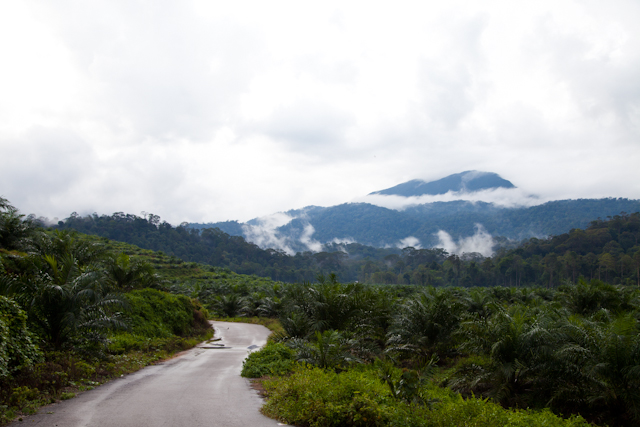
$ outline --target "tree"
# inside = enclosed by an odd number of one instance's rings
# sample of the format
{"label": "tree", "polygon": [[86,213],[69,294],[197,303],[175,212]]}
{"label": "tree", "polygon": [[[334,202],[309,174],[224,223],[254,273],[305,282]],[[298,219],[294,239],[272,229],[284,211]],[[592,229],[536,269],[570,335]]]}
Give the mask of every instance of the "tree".
{"label": "tree", "polygon": [[33,366],[37,362],[41,360],[41,352],[35,344],[34,338],[31,333],[27,328],[26,323],[27,317],[25,312],[12,300],[6,297],[0,296],[0,382],[5,378],[25,367]]}
{"label": "tree", "polygon": [[5,284],[0,293],[11,295],[28,311],[29,317],[49,345],[56,349],[60,349],[76,340],[91,340],[98,342],[104,339],[103,330],[116,327],[125,327],[119,310],[125,307],[124,301],[116,294],[110,293],[101,270],[96,262],[103,250],[94,245],[75,239],[72,233],[59,231],[50,236],[45,234],[41,235],[35,245],[36,249],[25,258],[26,267],[22,274]]}
{"label": "tree", "polygon": [[117,290],[127,292],[134,289],[148,287],[157,288],[162,282],[158,275],[154,272],[153,268],[148,262],[142,261],[132,260],[126,253],[122,252],[108,256],[104,263],[104,269],[105,279],[108,285]]}
{"label": "tree", "polygon": [[[598,257],[599,261],[599,266],[600,268],[604,267],[605,273],[605,281],[608,281],[608,273],[611,269],[615,272],[616,265],[616,261],[614,257],[609,253],[604,252]],[[599,279],[601,279],[600,274],[600,269],[599,272]]]}
{"label": "tree", "polygon": [[0,248],[4,248],[10,250],[25,249],[28,242],[28,238],[34,234],[38,226],[34,220],[30,217],[26,217],[18,212],[16,208],[9,204],[8,200],[0,197]]}
{"label": "tree", "polygon": [[639,289],[640,287],[640,249],[633,254],[633,258],[634,264],[636,271],[637,282]]}
{"label": "tree", "polygon": [[[551,319],[546,313],[535,311],[522,306],[512,305],[507,309],[495,305],[496,313],[486,320],[479,316],[463,322],[458,333],[463,339],[460,350],[488,356],[490,361],[482,366],[477,366],[466,379],[459,371],[459,378],[451,383],[454,388],[459,389],[471,386],[488,389],[487,394],[498,402],[506,406],[529,406],[526,401],[527,391],[531,389],[539,377],[538,375],[552,351],[556,340],[550,327]],[[461,382],[460,377],[465,378]]]}
{"label": "tree", "polygon": [[389,350],[396,351],[414,353],[428,360],[434,353],[440,357],[452,351],[452,335],[460,320],[460,316],[464,307],[459,298],[449,289],[439,290],[431,287],[428,292],[424,292],[413,298],[408,300],[400,309],[398,314],[394,317],[389,329],[387,345]]}
{"label": "tree", "polygon": [[314,336],[315,340],[311,343],[299,340],[292,340],[289,344],[290,348],[298,351],[297,356],[297,361],[308,363],[324,369],[338,369],[344,367],[347,363],[360,361],[350,353],[349,349],[352,343],[345,339],[338,331],[332,330],[327,330],[323,332],[315,332]]}

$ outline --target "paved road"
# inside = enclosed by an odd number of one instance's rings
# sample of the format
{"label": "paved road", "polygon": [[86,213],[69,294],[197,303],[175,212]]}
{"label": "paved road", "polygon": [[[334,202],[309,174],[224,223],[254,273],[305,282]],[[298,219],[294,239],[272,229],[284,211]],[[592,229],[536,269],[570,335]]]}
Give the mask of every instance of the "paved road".
{"label": "paved road", "polygon": [[269,333],[264,326],[238,323],[212,322],[216,331],[216,335],[228,349],[195,348],[162,364],[147,367],[139,371],[86,392],[73,399],[41,408],[38,414],[23,418],[23,422],[15,421],[10,425],[76,427],[84,426],[97,427],[143,427],[218,426],[233,427],[248,426],[257,427],[278,425],[277,421],[267,418],[258,412],[263,401],[250,386],[247,380],[239,376],[243,360],[247,355],[251,346],[263,346]]}

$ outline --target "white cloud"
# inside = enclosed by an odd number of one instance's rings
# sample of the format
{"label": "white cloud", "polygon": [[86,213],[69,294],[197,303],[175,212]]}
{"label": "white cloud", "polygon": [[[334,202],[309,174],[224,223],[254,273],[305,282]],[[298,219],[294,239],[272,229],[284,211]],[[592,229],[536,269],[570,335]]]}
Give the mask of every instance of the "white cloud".
{"label": "white cloud", "polygon": [[341,244],[345,245],[348,244],[356,243],[356,242],[353,238],[349,237],[345,238],[334,238],[332,241],[332,243]]}
{"label": "white cloud", "polygon": [[247,240],[263,248],[269,248],[280,249],[290,255],[294,255],[295,251],[290,246],[287,238],[279,235],[276,229],[289,223],[293,218],[283,213],[278,213],[256,219],[255,224],[243,224],[242,228]]}
{"label": "white cloud", "polygon": [[304,228],[302,235],[300,237],[300,242],[307,246],[308,250],[315,252],[319,252],[323,250],[323,245],[319,242],[315,240],[311,237],[315,231],[314,227],[310,224],[306,224]]}
{"label": "white cloud", "polygon": [[362,202],[397,210],[402,210],[415,205],[437,202],[446,202],[460,200],[475,202],[481,201],[494,204],[501,207],[526,207],[538,205],[546,202],[550,200],[534,196],[523,190],[516,188],[507,189],[505,188],[496,188],[498,189],[483,190],[471,193],[459,192],[455,192],[451,191],[445,194],[439,195],[430,195],[407,197],[395,195],[378,195],[380,194],[369,195],[355,199],[354,202]]}
{"label": "white cloud", "polygon": [[[400,1],[393,4],[331,1],[321,3],[237,1],[132,2],[99,0],[90,3],[26,1],[0,4],[0,160],[0,194],[25,212],[64,218],[73,211],[106,213],[150,211],[173,223],[242,220],[309,205],[335,205],[411,179],[432,180],[466,170],[494,171],[527,191],[484,195],[497,203],[536,203],[552,199],[605,196],[640,198],[639,144],[640,134],[640,5],[634,0],[601,3],[572,0],[524,2],[436,2]],[[399,208],[414,201],[385,199],[375,202]],[[526,198],[527,193],[539,195],[537,202]]]}
{"label": "white cloud", "polygon": [[422,247],[419,239],[413,236],[410,236],[403,239],[398,243],[397,247],[400,248],[412,247],[416,249],[421,249]]}
{"label": "white cloud", "polygon": [[441,230],[436,233],[439,241],[434,247],[439,247],[444,249],[451,254],[461,255],[465,253],[479,253],[486,257],[492,256],[494,243],[492,237],[484,228],[481,224],[476,224],[476,230],[474,235],[464,238],[460,238],[457,242],[445,231]]}

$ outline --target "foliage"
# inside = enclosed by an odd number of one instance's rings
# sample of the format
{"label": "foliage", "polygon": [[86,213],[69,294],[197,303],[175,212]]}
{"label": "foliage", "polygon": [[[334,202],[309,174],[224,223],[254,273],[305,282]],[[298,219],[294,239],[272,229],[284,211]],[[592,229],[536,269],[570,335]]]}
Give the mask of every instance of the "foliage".
{"label": "foliage", "polygon": [[258,378],[266,376],[279,376],[287,374],[292,371],[295,364],[294,357],[296,352],[291,349],[282,343],[268,342],[266,346],[258,351],[251,352],[248,357],[244,360],[241,376],[248,378]]}
{"label": "foliage", "polygon": [[327,330],[323,332],[316,331],[313,340],[309,342],[299,339],[293,339],[287,342],[288,346],[297,351],[296,360],[325,369],[329,368],[339,370],[346,369],[349,364],[355,362],[361,362],[358,358],[354,357],[350,350],[355,344],[353,341],[345,339],[338,331],[332,330]]}
{"label": "foliage", "polygon": [[424,358],[429,358],[434,354],[444,358],[455,346],[453,340],[453,334],[458,325],[463,308],[463,304],[455,293],[447,289],[441,290],[431,289],[407,300],[394,318],[389,330],[388,351],[405,351],[414,352]]}
{"label": "foliage", "polygon": [[119,253],[108,256],[104,263],[105,279],[110,287],[122,291],[130,291],[134,289],[151,287],[156,288],[160,286],[161,280],[154,270],[150,263],[139,259],[133,259],[123,251]]}
{"label": "foliage", "polygon": [[25,249],[29,244],[29,238],[36,232],[38,225],[34,219],[30,217],[26,217],[18,212],[16,208],[9,204],[8,200],[0,197],[0,248],[4,248],[8,250]]}
{"label": "foliage", "polygon": [[[183,295],[176,295],[153,289],[148,288],[133,291],[124,295],[130,308],[127,313],[130,326],[129,330],[132,334],[148,338],[165,338],[173,335],[182,336],[190,335],[195,325],[194,313],[203,310],[195,302]],[[207,313],[203,313],[200,317],[205,319],[206,324]]]}
{"label": "foliage", "polygon": [[41,360],[41,352],[35,344],[33,334],[27,329],[26,322],[27,318],[25,312],[12,300],[0,295],[0,383],[5,378],[22,369],[29,368]]}
{"label": "foliage", "polygon": [[269,397],[263,409],[264,413],[289,424],[303,426],[436,426],[440,427],[467,426],[492,426],[501,425],[529,427],[533,425],[558,426],[588,426],[589,424],[579,417],[564,420],[547,411],[506,410],[493,403],[478,399],[465,399],[444,389],[424,388],[420,391],[427,400],[437,401],[432,407],[399,401],[391,396],[388,388],[379,379],[375,369],[355,369],[339,373],[301,366],[296,368],[291,376],[264,380],[263,384]]}
{"label": "foliage", "polygon": [[[21,413],[32,413],[40,406],[54,401],[73,397],[77,391],[92,387],[103,381],[140,368],[159,359],[188,348],[212,336],[213,332],[208,321],[208,312],[198,301],[183,295],[174,295],[147,288],[163,286],[162,280],[155,273],[149,260],[138,256],[137,249],[66,231],[46,231],[39,227],[37,221],[21,215],[4,200],[0,200],[0,425]],[[119,292],[141,287],[124,298]],[[129,332],[113,332],[127,326],[133,326]],[[35,341],[44,349],[44,358],[36,346]],[[128,319],[124,315],[129,308]]]}
{"label": "foliage", "polygon": [[77,239],[70,232],[56,232],[52,235],[41,234],[33,242],[35,250],[23,259],[23,272],[13,280],[6,282],[1,292],[13,296],[28,312],[30,320],[45,338],[47,343],[58,349],[80,339],[94,342],[103,340],[103,331],[116,327],[124,327],[117,310],[123,306],[123,302],[118,295],[110,293],[102,277],[96,261],[101,255],[101,248]]}
{"label": "foliage", "polygon": [[[390,248],[373,248],[358,243],[326,245],[323,252],[313,253],[303,248],[293,256],[274,249],[263,250],[238,236],[231,236],[216,228],[173,227],[155,215],[140,217],[118,213],[108,216],[72,216],[58,227],[65,229],[74,229],[112,239],[118,239],[170,254],[176,264],[186,261],[187,265],[173,268],[207,270],[190,264],[195,261],[245,274],[257,275],[279,281],[298,282],[312,281],[320,274],[334,273],[343,281],[358,281],[362,283],[432,286],[540,286],[557,287],[567,280],[575,283],[581,276],[589,280],[596,278],[615,284],[640,284],[640,213],[626,214],[640,209],[640,202],[621,199],[559,201],[524,209],[501,209],[489,204],[464,202],[436,203],[409,208],[402,213],[364,204],[350,204],[332,208],[332,212],[312,209],[308,212],[316,222],[314,238],[331,241],[336,233],[374,244],[396,235],[397,229],[412,228],[412,232],[404,231],[391,240],[396,241],[409,235],[418,237],[424,245],[436,244],[432,237],[439,230],[448,230],[454,237],[474,233],[473,225],[480,222],[494,237],[497,253],[489,258],[477,253],[449,254],[442,249]],[[359,218],[355,230],[341,229],[354,218]],[[520,239],[533,235],[551,235],[548,239],[530,238],[520,244]],[[422,224],[424,218],[434,215],[439,221]],[[294,221],[288,227],[299,227],[298,222]],[[372,232],[372,227],[380,227],[379,232]],[[608,220],[594,219],[607,216]]]}

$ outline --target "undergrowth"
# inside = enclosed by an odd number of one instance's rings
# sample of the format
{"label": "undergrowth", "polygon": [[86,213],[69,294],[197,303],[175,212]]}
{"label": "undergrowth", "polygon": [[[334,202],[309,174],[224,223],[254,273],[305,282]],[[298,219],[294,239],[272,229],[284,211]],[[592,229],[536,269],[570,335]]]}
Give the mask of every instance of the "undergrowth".
{"label": "undergrowth", "polygon": [[262,381],[268,397],[267,402],[262,410],[267,415],[292,425],[317,427],[344,426],[452,427],[456,426],[483,427],[505,426],[516,427],[546,426],[551,427],[586,427],[590,425],[581,417],[563,419],[546,410],[508,410],[490,401],[473,398],[466,399],[448,389],[437,387],[431,383],[420,390],[423,404],[404,401],[393,396],[389,388],[381,381],[379,373],[373,365],[362,366],[338,373],[298,364],[291,375],[266,379]]}

